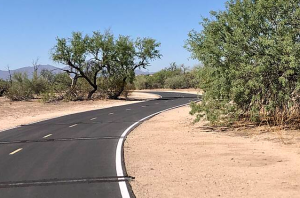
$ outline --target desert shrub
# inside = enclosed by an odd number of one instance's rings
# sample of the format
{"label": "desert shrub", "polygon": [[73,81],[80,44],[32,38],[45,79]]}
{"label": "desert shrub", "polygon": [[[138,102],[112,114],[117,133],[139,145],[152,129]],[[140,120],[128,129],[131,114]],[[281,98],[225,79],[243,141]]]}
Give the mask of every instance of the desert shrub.
{"label": "desert shrub", "polygon": [[33,72],[33,74],[32,79],[29,79],[30,84],[30,88],[35,95],[39,95],[44,92],[46,91],[48,85],[46,80],[45,82],[45,79],[40,76],[39,76],[37,72]]}
{"label": "desert shrub", "polygon": [[[171,63],[170,66],[163,69],[157,72],[152,75],[145,75],[137,76],[134,81],[134,82],[136,89],[149,89],[170,88],[174,89],[183,88],[193,88],[197,86],[198,82],[196,78],[195,72],[187,71],[189,69],[183,65],[180,66],[175,63]],[[194,71],[195,69],[191,70]]]}
{"label": "desert shrub", "polygon": [[176,89],[181,89],[188,88],[188,84],[184,75],[176,75],[178,76],[174,76],[166,79],[165,84],[165,88]]}
{"label": "desert shrub", "polygon": [[8,91],[9,87],[9,83],[7,81],[0,79],[0,97],[1,97]]}
{"label": "desert shrub", "polygon": [[151,77],[151,88],[163,88],[167,85],[165,85],[167,79],[182,74],[182,72],[179,66],[178,67],[175,63],[171,63],[169,67],[166,68],[161,70],[161,71],[154,73]]}
{"label": "desert shrub", "polygon": [[43,70],[41,73],[41,75],[46,81],[46,82],[48,86],[47,90],[48,89],[52,88],[56,94],[57,93],[62,94],[68,92],[68,91],[70,88],[71,84],[71,80],[69,76],[65,73],[61,73],[55,74],[52,72],[47,70]]}
{"label": "desert shrub", "polygon": [[203,68],[198,71],[200,78],[199,87],[205,91],[202,103],[198,105],[193,104],[191,113],[197,115],[198,119],[205,117],[215,123],[228,123],[239,119],[257,122],[264,122],[277,125],[291,123],[299,118],[300,64],[300,34],[298,30],[300,26],[298,20],[300,13],[299,2],[294,0],[261,0],[257,1],[249,0],[227,2],[225,11],[211,12],[211,19],[205,18],[202,22],[203,30],[199,32],[192,31],[187,42],[187,48],[192,52],[192,56],[203,63]]}
{"label": "desert shrub", "polygon": [[13,77],[12,78],[12,84],[9,88],[8,91],[7,96],[10,100],[14,101],[29,100],[33,98],[33,96],[34,92],[32,88],[32,84],[26,73],[14,73]]}
{"label": "desert shrub", "polygon": [[37,72],[34,72],[32,78],[30,79],[26,73],[14,73],[12,77],[11,85],[8,89],[7,97],[14,101],[27,100],[34,98],[34,96],[36,96],[40,95],[46,91],[49,85],[48,84],[46,80],[37,74]]}
{"label": "desert shrub", "polygon": [[51,90],[48,90],[44,92],[41,94],[41,98],[42,102],[47,103],[48,103],[60,100],[61,99],[63,98],[59,98],[53,91],[53,89],[49,89]]}
{"label": "desert shrub", "polygon": [[71,85],[70,85],[66,94],[65,97],[66,100],[70,100],[74,101],[79,100],[84,100],[89,93],[91,89],[89,84],[85,79],[81,78],[80,77],[77,81],[76,85],[71,89]]}
{"label": "desert shrub", "polygon": [[130,78],[127,77],[131,75],[107,75],[100,78],[99,79],[99,88],[100,96],[105,98],[116,99],[123,93],[126,89],[127,84],[133,82],[130,80],[134,77],[133,76]]}
{"label": "desert shrub", "polygon": [[51,102],[59,100],[63,100],[63,99],[67,101],[70,100],[74,100],[75,96],[74,97],[71,93],[70,95],[71,80],[69,76],[65,73],[60,73],[56,74],[51,71],[47,70],[43,70],[41,73],[41,76],[46,83],[46,87],[41,94],[43,103],[44,102]]}
{"label": "desert shrub", "polygon": [[134,82],[135,88],[139,90],[146,89],[147,89],[147,87],[148,81],[146,76],[144,75],[138,75],[140,76],[136,76]]}
{"label": "desert shrub", "polygon": [[54,82],[52,85],[52,87],[56,95],[57,97],[58,95],[58,99],[63,99],[67,101],[70,100],[76,100],[76,95],[71,93],[77,92],[76,85],[73,91],[71,85],[72,81],[71,78],[65,73],[59,73],[54,76]]}
{"label": "desert shrub", "polygon": [[56,74],[51,71],[47,70],[42,70],[41,72],[41,76],[40,76],[46,84],[46,87],[41,94],[42,101],[45,102],[52,102],[60,100],[65,100],[67,101],[72,100],[76,100],[76,97],[70,93],[71,82],[71,78],[65,73],[58,73]]}
{"label": "desert shrub", "polygon": [[173,76],[166,79],[164,84],[164,88],[177,89],[198,88],[197,87],[199,82],[199,80],[196,76],[196,70],[192,70],[194,71],[186,72],[186,73]]}
{"label": "desert shrub", "polygon": [[198,88],[199,81],[198,74],[199,67],[194,67],[192,70],[184,74],[184,76],[186,83],[186,88]]}
{"label": "desert shrub", "polygon": [[152,76],[146,75],[138,75],[140,76],[136,76],[134,82],[135,89],[140,90],[145,89],[149,89],[158,88],[162,85],[157,85],[153,80]]}

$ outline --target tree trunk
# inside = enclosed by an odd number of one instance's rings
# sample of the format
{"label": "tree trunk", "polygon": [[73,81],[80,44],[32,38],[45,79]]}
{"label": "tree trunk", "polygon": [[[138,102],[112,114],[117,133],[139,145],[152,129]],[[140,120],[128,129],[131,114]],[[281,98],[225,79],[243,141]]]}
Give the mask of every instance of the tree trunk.
{"label": "tree trunk", "polygon": [[76,87],[78,78],[76,75],[73,79],[72,77],[71,91],[70,89],[72,96],[73,94],[76,98],[77,96],[76,91]]}
{"label": "tree trunk", "polygon": [[91,100],[93,95],[97,90],[97,86],[95,86],[94,85],[93,90],[90,91],[87,98],[89,100]]}
{"label": "tree trunk", "polygon": [[71,73],[68,73],[69,77],[71,80],[72,81],[71,84],[69,92],[69,94],[73,97],[77,98],[76,87],[78,78],[80,77],[76,74],[75,75],[73,78],[70,74]]}
{"label": "tree trunk", "polygon": [[5,89],[0,89],[0,97],[2,97],[3,96],[5,91],[7,90]]}
{"label": "tree trunk", "polygon": [[126,77],[124,78],[123,79],[122,84],[120,88],[120,90],[115,93],[113,93],[115,94],[111,96],[110,99],[118,99],[118,98],[122,93],[124,90],[126,85],[126,81],[127,77]]}

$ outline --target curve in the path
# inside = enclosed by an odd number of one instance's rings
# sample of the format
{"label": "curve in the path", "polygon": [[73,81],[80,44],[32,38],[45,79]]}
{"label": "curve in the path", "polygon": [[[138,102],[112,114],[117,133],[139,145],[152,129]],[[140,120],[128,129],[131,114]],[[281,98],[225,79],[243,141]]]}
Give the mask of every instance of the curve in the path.
{"label": "curve in the path", "polygon": [[76,198],[83,197],[132,197],[134,196],[129,187],[128,181],[132,178],[124,170],[123,150],[122,146],[127,133],[144,120],[162,111],[179,106],[198,99],[196,95],[179,93],[165,92],[155,92],[163,97],[161,99],[91,111],[69,115],[19,127],[14,129],[0,132],[0,197],[7,198],[29,197],[48,198],[57,197],[61,198],[68,197]]}

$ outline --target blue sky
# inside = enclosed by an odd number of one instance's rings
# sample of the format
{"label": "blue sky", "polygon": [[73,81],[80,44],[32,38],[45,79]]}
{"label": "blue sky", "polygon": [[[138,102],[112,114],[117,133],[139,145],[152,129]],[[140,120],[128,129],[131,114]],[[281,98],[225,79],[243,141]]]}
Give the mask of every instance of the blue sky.
{"label": "blue sky", "polygon": [[190,53],[183,46],[189,31],[193,29],[201,30],[199,23],[201,20],[201,16],[208,17],[211,10],[224,10],[226,0],[115,0],[0,0],[0,70],[5,70],[8,64],[12,70],[18,68],[31,65],[32,61],[39,57],[39,64],[48,64],[60,66],[50,60],[50,50],[55,44],[55,37],[69,37],[73,31],[80,31],[89,35],[92,31],[98,30],[102,31],[109,29],[116,35],[128,35],[133,38],[140,37],[151,37],[162,43],[160,49],[163,56],[161,59],[153,62],[148,71],[157,71],[167,66],[172,62],[189,66],[197,65],[197,61],[189,59]]}

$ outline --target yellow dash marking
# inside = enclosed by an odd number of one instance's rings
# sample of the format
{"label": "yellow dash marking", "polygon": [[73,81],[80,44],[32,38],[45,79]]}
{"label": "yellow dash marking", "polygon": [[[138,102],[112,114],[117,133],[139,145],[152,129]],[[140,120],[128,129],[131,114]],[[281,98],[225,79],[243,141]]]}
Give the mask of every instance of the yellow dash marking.
{"label": "yellow dash marking", "polygon": [[20,148],[10,153],[9,155],[12,155],[22,150],[24,148]]}
{"label": "yellow dash marking", "polygon": [[53,135],[51,134],[49,134],[47,135],[42,138],[47,138]]}
{"label": "yellow dash marking", "polygon": [[77,126],[77,124],[73,124],[75,125],[68,126],[71,128]]}

